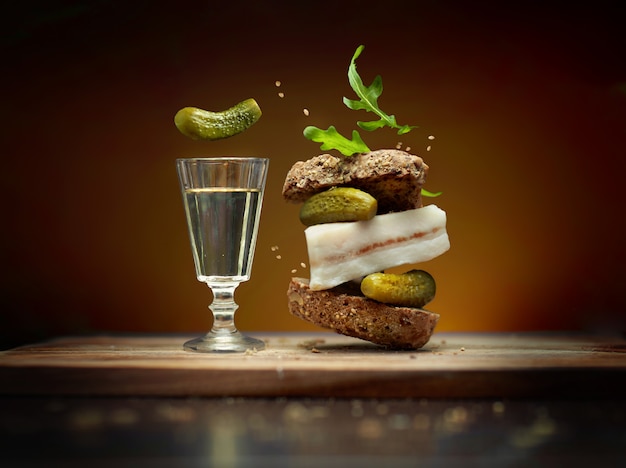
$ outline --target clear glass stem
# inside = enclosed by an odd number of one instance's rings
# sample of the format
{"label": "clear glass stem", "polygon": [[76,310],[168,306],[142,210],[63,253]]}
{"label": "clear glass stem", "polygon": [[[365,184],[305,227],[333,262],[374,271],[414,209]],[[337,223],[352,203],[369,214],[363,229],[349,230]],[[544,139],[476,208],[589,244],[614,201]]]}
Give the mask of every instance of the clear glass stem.
{"label": "clear glass stem", "polygon": [[213,293],[214,298],[212,303],[209,307],[212,311],[214,320],[211,333],[222,335],[231,335],[238,332],[235,325],[234,316],[238,306],[234,300],[234,292],[240,283],[207,283]]}
{"label": "clear glass stem", "polygon": [[266,347],[262,340],[247,336],[239,332],[235,325],[234,317],[238,306],[234,299],[234,293],[239,284],[238,282],[206,282],[213,292],[213,301],[209,307],[212,312],[214,320],[211,331],[204,336],[184,343],[184,350],[200,352],[245,352],[249,350],[261,350]]}

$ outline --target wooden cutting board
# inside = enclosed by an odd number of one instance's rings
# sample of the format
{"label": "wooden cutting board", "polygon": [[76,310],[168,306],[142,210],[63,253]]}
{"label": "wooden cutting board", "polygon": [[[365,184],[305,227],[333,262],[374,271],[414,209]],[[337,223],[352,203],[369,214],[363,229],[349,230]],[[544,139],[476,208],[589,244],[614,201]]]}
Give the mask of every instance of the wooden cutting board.
{"label": "wooden cutting board", "polygon": [[330,333],[313,334],[276,334],[254,335],[266,340],[266,350],[241,354],[200,354],[183,351],[182,344],[189,336],[111,336],[65,337],[0,353],[0,395],[142,396],[212,396],[278,397],[285,396],[407,398],[435,397],[450,398],[481,397],[513,398],[518,397],[626,397],[626,340],[621,336],[603,337],[574,334],[501,333],[489,334],[441,333],[434,335],[425,348],[417,351],[393,351],[359,340]]}

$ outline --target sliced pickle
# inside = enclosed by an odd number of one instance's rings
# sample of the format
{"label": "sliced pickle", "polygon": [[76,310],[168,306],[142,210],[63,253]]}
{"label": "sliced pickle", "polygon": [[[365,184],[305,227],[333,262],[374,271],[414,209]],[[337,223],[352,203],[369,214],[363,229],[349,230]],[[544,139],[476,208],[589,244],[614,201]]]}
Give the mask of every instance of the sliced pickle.
{"label": "sliced pickle", "polygon": [[361,292],[368,298],[384,303],[392,305],[408,307],[421,308],[434,299],[436,291],[436,285],[433,277],[425,271],[421,270],[412,270],[402,274],[380,273],[374,273],[367,276],[361,281]]}
{"label": "sliced pickle", "polygon": [[327,223],[339,222],[362,221],[372,219],[376,214],[378,205],[376,199],[369,194],[356,188],[348,187],[336,187],[323,192],[317,193],[305,201],[300,211],[300,220],[304,225],[309,226]]}

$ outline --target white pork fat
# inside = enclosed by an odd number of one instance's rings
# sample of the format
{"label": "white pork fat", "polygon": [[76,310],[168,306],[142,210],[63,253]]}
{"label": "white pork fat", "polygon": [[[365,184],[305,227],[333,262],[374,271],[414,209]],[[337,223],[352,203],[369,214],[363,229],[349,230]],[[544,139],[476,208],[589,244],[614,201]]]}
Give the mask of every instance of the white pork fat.
{"label": "white pork fat", "polygon": [[310,286],[312,290],[329,289],[345,282],[393,267],[408,264],[424,262],[439,256],[451,247],[446,229],[446,212],[433,204],[424,207],[405,211],[378,215],[367,221],[320,224],[308,227],[305,231],[311,275]]}

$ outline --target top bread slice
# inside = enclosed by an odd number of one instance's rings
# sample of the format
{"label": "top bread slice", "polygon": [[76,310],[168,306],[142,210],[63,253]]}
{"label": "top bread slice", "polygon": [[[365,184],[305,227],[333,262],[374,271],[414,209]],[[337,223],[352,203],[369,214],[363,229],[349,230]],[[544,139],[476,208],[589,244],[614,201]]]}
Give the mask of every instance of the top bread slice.
{"label": "top bread slice", "polygon": [[347,157],[339,157],[328,154],[323,154],[304,161],[299,161],[294,164],[286,176],[282,192],[284,199],[289,202],[302,203],[315,194],[333,187],[348,186],[362,190],[373,196],[378,201],[378,214],[394,211],[403,211],[422,207],[421,190],[428,172],[428,167],[420,157],[400,150],[384,149]]}

